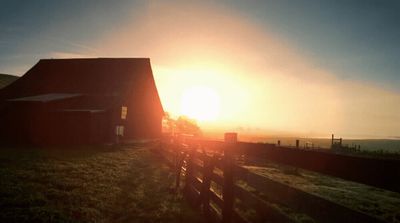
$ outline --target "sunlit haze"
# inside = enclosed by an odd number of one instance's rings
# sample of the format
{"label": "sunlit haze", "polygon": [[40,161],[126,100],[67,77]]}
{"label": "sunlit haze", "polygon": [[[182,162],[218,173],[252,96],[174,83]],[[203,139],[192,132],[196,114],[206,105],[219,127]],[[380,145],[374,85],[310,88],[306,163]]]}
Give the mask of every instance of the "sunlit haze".
{"label": "sunlit haze", "polygon": [[[311,137],[328,137],[332,133],[350,137],[373,138],[399,137],[400,133],[400,90],[400,79],[393,73],[400,65],[393,62],[399,58],[399,45],[383,38],[398,35],[398,29],[386,20],[375,20],[388,23],[387,34],[379,34],[379,39],[364,39],[363,45],[359,45],[359,36],[372,36],[378,30],[366,28],[369,20],[363,20],[365,14],[352,14],[342,10],[356,6],[343,3],[333,6],[321,3],[317,11],[310,2],[310,9],[303,7],[296,9],[289,4],[252,2],[244,4],[240,1],[227,2],[161,1],[142,1],[138,3],[127,1],[113,3],[106,1],[83,1],[76,6],[69,2],[59,5],[48,2],[46,11],[39,7],[29,8],[32,3],[14,4],[10,0],[9,8],[18,9],[15,16],[0,10],[3,34],[0,38],[0,72],[21,75],[41,58],[102,57],[149,57],[164,110],[175,116],[185,115],[196,119],[203,130],[233,131],[258,134],[292,134]],[[35,15],[22,16],[24,7],[34,11]],[[329,11],[329,17],[319,14],[321,10]],[[385,18],[383,12],[373,16]],[[342,17],[351,23],[340,22]],[[375,40],[383,43],[381,49]],[[297,10],[302,13],[292,13]],[[351,18],[360,22],[355,23]]]}
{"label": "sunlit haze", "polygon": [[220,106],[219,95],[213,89],[206,87],[190,87],[182,93],[181,106],[181,110],[179,114],[188,116],[189,117],[201,121],[213,121],[217,119],[219,115]]}

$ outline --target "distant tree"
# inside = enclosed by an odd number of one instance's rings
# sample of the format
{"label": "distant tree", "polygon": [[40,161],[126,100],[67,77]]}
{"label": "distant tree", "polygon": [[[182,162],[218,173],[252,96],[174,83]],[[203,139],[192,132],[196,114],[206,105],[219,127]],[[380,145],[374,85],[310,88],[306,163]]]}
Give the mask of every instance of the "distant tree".
{"label": "distant tree", "polygon": [[177,120],[176,121],[176,128],[179,133],[188,134],[192,135],[197,136],[201,135],[201,131],[196,121],[196,120],[188,118],[189,117],[183,116],[179,116]]}
{"label": "distant tree", "polygon": [[173,135],[178,134],[187,134],[197,136],[201,135],[201,131],[196,121],[185,116],[180,116],[176,119],[172,118],[170,114],[167,111],[164,115],[163,124],[164,131],[168,132]]}
{"label": "distant tree", "polygon": [[168,112],[166,112],[164,113],[163,122],[163,130],[164,132],[168,132],[172,134],[176,133],[175,132],[176,126],[176,122],[171,116]]}

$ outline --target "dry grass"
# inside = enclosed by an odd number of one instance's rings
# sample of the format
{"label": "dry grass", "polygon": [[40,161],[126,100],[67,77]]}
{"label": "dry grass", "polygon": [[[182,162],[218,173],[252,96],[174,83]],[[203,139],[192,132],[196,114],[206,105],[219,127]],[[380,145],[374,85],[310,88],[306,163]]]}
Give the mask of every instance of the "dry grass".
{"label": "dry grass", "polygon": [[163,164],[161,160],[150,151],[149,146],[142,146],[138,145],[125,148],[104,149],[95,148],[59,149],[0,149],[0,222],[201,222],[201,217],[189,208],[180,196],[172,193],[170,187],[173,182],[174,177]]}
{"label": "dry grass", "polygon": [[[331,201],[341,204],[348,207],[377,217],[383,219],[388,222],[400,222],[400,194],[393,192],[373,187],[358,183],[347,181],[337,178],[331,177],[313,172],[300,169],[294,169],[290,167],[272,163],[268,163],[263,167],[248,166],[247,168],[254,172],[274,180],[287,184],[304,191],[324,198]],[[288,169],[292,169],[292,171],[288,171]]]}

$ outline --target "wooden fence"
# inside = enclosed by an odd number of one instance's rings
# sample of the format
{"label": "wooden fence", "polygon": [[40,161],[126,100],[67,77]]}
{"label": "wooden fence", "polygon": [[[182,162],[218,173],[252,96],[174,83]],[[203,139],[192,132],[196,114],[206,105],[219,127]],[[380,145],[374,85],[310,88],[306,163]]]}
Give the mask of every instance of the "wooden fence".
{"label": "wooden fence", "polygon": [[191,204],[201,210],[209,222],[221,222],[225,223],[236,222],[295,222],[295,217],[287,214],[283,209],[289,209],[297,213],[303,213],[318,222],[384,222],[383,220],[349,208],[295,188],[288,185],[254,173],[234,162],[238,156],[237,144],[227,144],[220,142],[210,141],[199,143],[192,142],[188,144],[173,142],[166,140],[160,145],[160,152],[176,174],[176,185],[177,191],[181,188]]}

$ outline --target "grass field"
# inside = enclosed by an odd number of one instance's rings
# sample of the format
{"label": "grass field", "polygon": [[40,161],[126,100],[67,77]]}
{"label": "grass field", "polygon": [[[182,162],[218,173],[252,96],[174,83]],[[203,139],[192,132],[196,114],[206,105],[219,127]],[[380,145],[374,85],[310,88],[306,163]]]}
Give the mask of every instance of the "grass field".
{"label": "grass field", "polygon": [[189,208],[181,196],[171,192],[171,187],[174,177],[162,163],[160,158],[150,151],[151,145],[137,145],[121,148],[104,148],[48,149],[0,149],[0,222],[194,222],[201,222],[202,218]]}
{"label": "grass field", "polygon": [[[331,138],[327,137],[328,138],[310,138],[282,136],[255,135],[248,134],[238,134],[238,141],[247,142],[262,143],[277,144],[278,140],[279,140],[282,146],[296,146],[296,140],[299,140],[299,144],[300,148],[304,148],[307,144],[308,148],[312,147],[324,149],[330,149],[331,145]],[[343,141],[344,146],[354,147],[355,145],[360,146],[361,153],[364,153],[364,155],[368,155],[368,153],[375,156],[386,155],[391,155],[395,154],[397,158],[400,153],[400,137],[393,137],[390,139],[348,139],[344,138]],[[224,139],[219,137],[224,134],[204,133],[207,139],[212,140],[222,140]]]}
{"label": "grass field", "polygon": [[292,167],[282,165],[278,165],[270,162],[266,162],[263,167],[257,166],[247,166],[248,169],[261,175],[282,183],[290,185],[301,190],[315,195],[356,210],[375,216],[384,220],[387,222],[400,223],[400,193],[393,192],[369,186],[362,184],[344,180]]}

